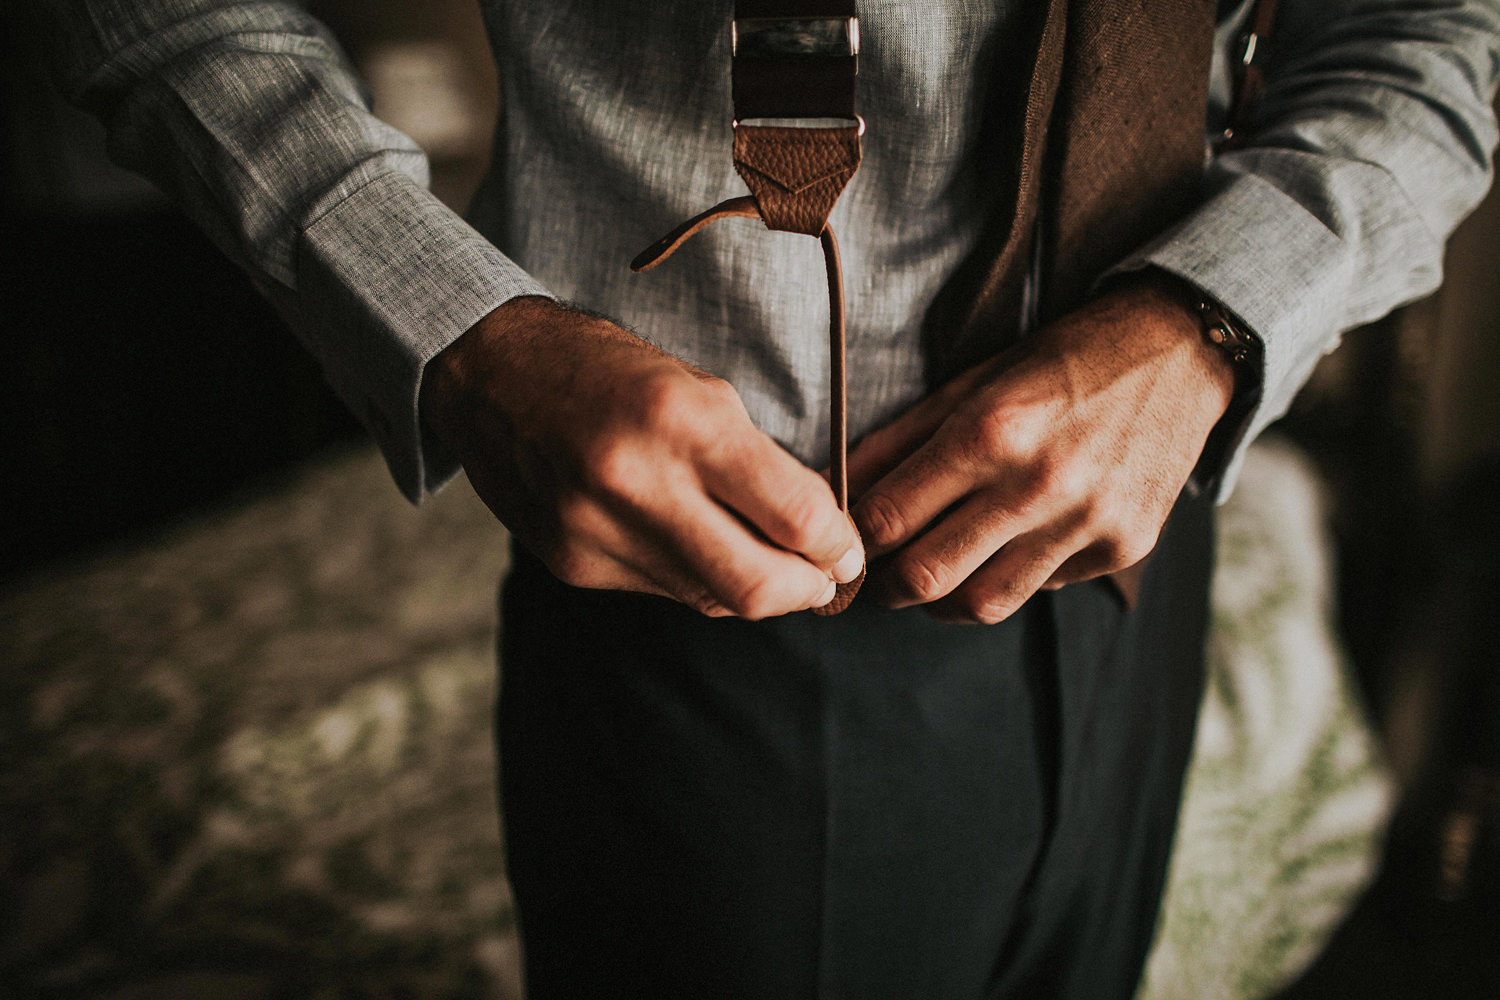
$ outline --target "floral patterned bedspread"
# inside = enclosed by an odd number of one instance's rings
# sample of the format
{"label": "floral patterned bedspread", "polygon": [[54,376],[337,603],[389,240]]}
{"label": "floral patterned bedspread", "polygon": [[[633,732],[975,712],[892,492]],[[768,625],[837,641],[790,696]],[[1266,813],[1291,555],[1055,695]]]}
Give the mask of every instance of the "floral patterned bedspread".
{"label": "floral patterned bedspread", "polygon": [[[509,998],[521,996],[513,916],[502,866],[490,735],[496,583],[505,565],[505,535],[462,481],[418,511],[396,495],[376,454],[362,450],[304,470],[258,498],[0,592],[0,997],[107,1000],[311,998]],[[1208,690],[1165,909],[1142,998],[1261,997],[1307,961],[1368,876],[1387,806],[1387,788],[1329,625],[1328,559],[1313,479],[1293,453],[1259,445],[1222,519]]]}

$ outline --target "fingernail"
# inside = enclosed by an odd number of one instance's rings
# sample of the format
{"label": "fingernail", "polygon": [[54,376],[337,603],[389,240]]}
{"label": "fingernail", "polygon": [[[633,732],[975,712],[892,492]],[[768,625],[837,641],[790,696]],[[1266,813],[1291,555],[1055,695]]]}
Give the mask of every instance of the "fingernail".
{"label": "fingernail", "polygon": [[821,607],[827,604],[833,600],[837,593],[837,584],[832,581],[830,581],[826,589],[820,597],[813,604],[814,607]]}
{"label": "fingernail", "polygon": [[864,554],[860,546],[851,546],[836,563],[832,572],[833,579],[839,583],[846,583],[856,579],[864,565]]}

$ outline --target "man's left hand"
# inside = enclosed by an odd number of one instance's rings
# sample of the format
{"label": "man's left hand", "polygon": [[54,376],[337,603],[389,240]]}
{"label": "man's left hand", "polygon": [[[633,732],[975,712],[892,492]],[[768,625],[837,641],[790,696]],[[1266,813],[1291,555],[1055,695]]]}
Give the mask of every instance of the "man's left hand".
{"label": "man's left hand", "polygon": [[922,604],[942,620],[994,623],[1007,618],[1040,588],[1052,588],[1129,568],[1150,553],[1209,436],[1231,401],[1235,382],[1234,362],[1203,337],[1198,317],[1184,299],[1149,278],[1120,286],[1048,327],[1022,345],[963,374],[890,424],[864,438],[850,455],[851,494],[859,498],[853,513],[871,558],[871,594],[891,608]]}

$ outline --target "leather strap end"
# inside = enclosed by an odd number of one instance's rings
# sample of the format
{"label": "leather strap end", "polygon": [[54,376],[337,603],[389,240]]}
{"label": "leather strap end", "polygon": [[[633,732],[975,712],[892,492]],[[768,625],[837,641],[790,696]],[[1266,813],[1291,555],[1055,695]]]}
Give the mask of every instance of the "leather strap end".
{"label": "leather strap end", "polygon": [[683,223],[634,258],[630,266],[632,271],[638,273],[649,270],[664,261],[692,236],[711,223],[723,218],[739,217],[760,218],[760,213],[754,198],[750,196],[742,196],[725,201]]}
{"label": "leather strap end", "polygon": [[857,594],[865,578],[865,571],[862,569],[858,577],[851,581],[838,585],[833,600],[824,606],[812,608],[813,613],[825,617],[839,614],[848,608]]}

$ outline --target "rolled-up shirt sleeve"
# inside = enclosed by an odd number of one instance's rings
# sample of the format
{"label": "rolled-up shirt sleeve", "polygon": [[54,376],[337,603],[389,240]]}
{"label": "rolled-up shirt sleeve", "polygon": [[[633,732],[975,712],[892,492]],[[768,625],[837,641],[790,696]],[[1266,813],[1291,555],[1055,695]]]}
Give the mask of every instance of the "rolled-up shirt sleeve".
{"label": "rolled-up shirt sleeve", "polygon": [[104,120],[112,158],[152,179],[239,265],[244,268],[322,365],[330,384],[374,435],[402,492],[415,501],[453,474],[457,466],[424,440],[416,404],[425,363],[492,309],[515,296],[547,292],[427,190],[428,162],[415,142],[370,115],[367,96],[332,37],[320,23],[294,4],[200,0],[59,0],[49,5],[58,81],[69,97]]}
{"label": "rolled-up shirt sleeve", "polygon": [[[1252,111],[1246,146],[1211,159],[1201,203],[1185,220],[1124,262],[1119,270],[1154,265],[1185,279],[1225,305],[1257,334],[1265,346],[1257,400],[1233,431],[1223,470],[1213,470],[1220,496],[1228,494],[1249,441],[1285,411],[1321,356],[1337,346],[1341,334],[1435,290],[1440,281],[1445,240],[1459,220],[1478,203],[1489,186],[1496,133],[1491,105],[1500,68],[1500,4],[1493,0],[1283,0],[1274,33],[1265,89]],[[1219,119],[1225,99],[1224,44],[1216,71]],[[1234,33],[1232,18],[1220,33],[1226,44]]]}

